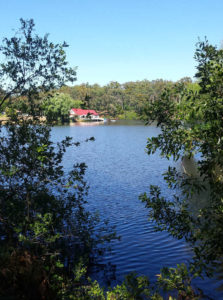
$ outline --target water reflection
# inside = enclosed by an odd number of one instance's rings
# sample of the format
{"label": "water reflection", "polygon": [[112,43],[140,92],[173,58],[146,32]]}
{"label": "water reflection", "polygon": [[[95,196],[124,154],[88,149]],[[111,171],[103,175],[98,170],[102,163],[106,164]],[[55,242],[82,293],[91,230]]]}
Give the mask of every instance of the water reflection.
{"label": "water reflection", "polygon": [[104,122],[70,122],[70,124],[68,125],[72,126],[76,126],[74,127],[79,126],[77,127],[81,126],[79,127],[91,126],[95,126],[104,125]]}

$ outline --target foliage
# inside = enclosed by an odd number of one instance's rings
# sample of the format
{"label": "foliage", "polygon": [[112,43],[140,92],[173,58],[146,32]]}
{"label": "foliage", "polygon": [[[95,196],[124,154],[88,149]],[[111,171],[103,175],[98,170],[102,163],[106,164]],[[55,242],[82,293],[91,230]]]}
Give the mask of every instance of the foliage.
{"label": "foliage", "polygon": [[177,268],[166,268],[166,267],[161,270],[161,274],[158,277],[158,283],[159,287],[163,289],[165,291],[177,291],[178,295],[177,294],[177,299],[204,299],[204,295],[203,295],[202,291],[196,291],[192,288],[191,283],[191,279],[190,274],[188,271],[187,267],[183,264],[179,265],[178,263]]}
{"label": "foliage", "polygon": [[139,119],[139,115],[137,115],[137,113],[133,111],[126,111],[124,114],[120,115],[118,115],[119,120],[120,119],[135,120]]}
{"label": "foliage", "polygon": [[[223,194],[223,187],[222,183],[223,169],[222,151],[223,147],[223,76],[223,50],[219,50],[206,41],[198,43],[195,57],[198,63],[196,76],[198,80],[199,88],[190,90],[180,83],[171,88],[164,91],[160,101],[149,104],[145,112],[149,121],[156,121],[161,130],[159,136],[148,139],[147,150],[149,155],[159,150],[161,155],[168,159],[172,157],[174,161],[181,161],[184,172],[174,167],[169,167],[163,177],[174,192],[174,196],[163,197],[160,188],[156,186],[151,186],[149,196],[145,194],[140,197],[146,203],[146,207],[150,208],[150,217],[157,222],[159,230],[167,230],[174,236],[180,239],[184,237],[192,246],[194,250],[194,259],[190,269],[199,275],[204,269],[209,276],[211,272],[211,265],[215,268],[215,263],[222,259],[223,208],[222,204]],[[194,155],[196,160],[195,172],[191,172],[185,165],[185,160],[192,164]]]}
{"label": "foliage", "polygon": [[[66,81],[75,81],[75,71],[67,67],[66,56],[63,49],[67,44],[55,45],[49,42],[47,36],[43,38],[33,34],[34,26],[33,20],[25,21],[21,19],[21,26],[18,37],[3,40],[3,45],[0,49],[5,57],[5,62],[1,64],[0,73],[1,84],[4,88],[5,93],[1,101],[2,106],[8,102],[8,112],[10,119],[5,125],[0,127],[0,256],[0,297],[8,299],[61,299],[71,286],[75,286],[97,253],[102,253],[104,249],[103,243],[115,237],[113,229],[109,230],[108,226],[99,223],[98,215],[91,215],[85,208],[85,198],[88,188],[84,180],[84,175],[86,168],[84,163],[74,164],[69,173],[64,172],[62,164],[67,147],[76,147],[81,144],[68,137],[55,145],[50,139],[51,129],[43,124],[39,125],[38,115],[41,96],[52,89],[60,87]],[[22,97],[29,106],[32,118],[19,118],[12,104]],[[85,142],[95,139],[91,138]]]}
{"label": "foliage", "polygon": [[34,29],[35,25],[33,20],[27,20],[20,19],[21,26],[15,36],[10,39],[4,38],[0,51],[2,55],[3,61],[0,65],[0,76],[1,80],[0,84],[0,88],[4,90],[5,94],[0,103],[0,108],[7,99],[11,99],[16,96],[22,96],[26,97],[31,108],[32,113],[36,114],[39,108],[36,102],[39,97],[40,92],[46,92],[62,86],[66,82],[74,82],[76,79],[76,74],[75,70],[69,67],[66,58],[65,48],[68,46],[65,42],[62,44],[54,44],[48,41],[48,35],[46,35],[42,38],[34,34]]}
{"label": "foliage", "polygon": [[117,285],[112,291],[107,293],[108,299],[146,299],[144,298],[150,296],[150,290],[148,278],[144,276],[139,276],[138,278],[135,273],[131,273],[127,275],[125,279],[121,285]]}
{"label": "foliage", "polygon": [[52,96],[46,98],[42,106],[43,112],[46,117],[48,122],[56,121],[60,120],[62,123],[66,121],[69,121],[69,113],[71,108],[80,108],[82,104],[82,101],[78,100],[74,100],[67,94],[59,93],[57,93]]}
{"label": "foliage", "polygon": [[159,274],[157,282],[153,284],[150,283],[147,277],[143,276],[137,276],[134,272],[127,275],[121,285],[118,285],[106,291],[99,285],[97,281],[92,282],[89,278],[88,284],[80,284],[75,286],[73,285],[71,289],[67,288],[66,292],[62,295],[65,297],[61,299],[86,300],[86,299],[105,300],[153,300],[162,300],[166,299],[171,300],[176,300],[191,299],[189,300],[207,299],[200,291],[196,291],[190,284],[190,280],[188,275],[186,266],[182,264],[177,266],[177,268],[171,268],[170,270],[166,268],[161,270],[161,274]]}

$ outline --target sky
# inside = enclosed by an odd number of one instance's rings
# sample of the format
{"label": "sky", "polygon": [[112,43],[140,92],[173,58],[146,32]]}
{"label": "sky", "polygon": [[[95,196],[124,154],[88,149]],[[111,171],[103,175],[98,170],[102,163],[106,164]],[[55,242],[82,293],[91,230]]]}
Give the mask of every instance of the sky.
{"label": "sky", "polygon": [[196,71],[196,63],[193,57],[198,39],[204,40],[205,35],[210,43],[219,47],[223,44],[223,0],[112,0],[0,0],[0,10],[1,14],[0,23],[0,41],[5,36],[10,37],[14,35],[14,31],[20,27],[19,18],[29,19],[33,18],[36,25],[36,33],[41,36],[49,32],[49,40],[55,43],[66,41],[69,45],[67,56],[70,66],[77,66],[77,79],[76,84],[84,83],[105,85],[112,81],[124,82],[142,80],[153,80],[160,79],[176,81],[186,76],[193,78]]}

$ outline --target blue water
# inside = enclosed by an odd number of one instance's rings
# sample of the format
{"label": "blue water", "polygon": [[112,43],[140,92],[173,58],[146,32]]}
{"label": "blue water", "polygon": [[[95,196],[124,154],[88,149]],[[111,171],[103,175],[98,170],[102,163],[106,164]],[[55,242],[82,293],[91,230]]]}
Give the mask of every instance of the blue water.
{"label": "blue water", "polygon": [[[106,253],[100,263],[110,263],[116,266],[116,283],[121,281],[127,273],[132,271],[149,276],[151,281],[155,281],[157,275],[163,266],[175,267],[177,263],[187,263],[192,256],[192,249],[183,241],[176,240],[165,232],[155,232],[153,223],[148,220],[148,211],[138,198],[141,193],[148,192],[150,184],[156,184],[160,186],[164,195],[169,198],[171,195],[161,175],[172,162],[160,157],[159,152],[149,157],[145,151],[147,138],[157,135],[159,131],[155,126],[145,126],[138,122],[118,122],[103,124],[88,124],[68,126],[58,126],[53,128],[52,138],[55,142],[67,136],[71,136],[77,141],[82,141],[92,136],[96,138],[95,142],[82,143],[80,147],[68,149],[64,162],[64,166],[68,171],[75,162],[83,162],[87,163],[86,179],[89,185],[88,206],[91,211],[99,211],[102,219],[109,219],[111,225],[115,225],[117,234],[121,236],[121,241],[114,241],[111,245],[111,252]],[[207,294],[214,299],[223,299],[223,294],[215,291],[220,282],[212,278],[194,282]],[[102,275],[95,273],[94,278],[101,280]]]}

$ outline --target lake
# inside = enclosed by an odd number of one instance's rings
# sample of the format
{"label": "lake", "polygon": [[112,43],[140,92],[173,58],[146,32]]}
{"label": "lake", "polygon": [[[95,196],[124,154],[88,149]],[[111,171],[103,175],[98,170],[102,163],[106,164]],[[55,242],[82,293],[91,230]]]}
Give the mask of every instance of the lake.
{"label": "lake", "polygon": [[[80,147],[68,149],[64,162],[64,166],[67,171],[77,162],[85,162],[88,167],[86,173],[86,180],[90,186],[88,198],[88,206],[91,211],[99,211],[102,219],[109,219],[111,225],[115,225],[117,233],[122,239],[111,243],[111,250],[100,260],[102,264],[110,264],[115,267],[116,272],[115,283],[120,283],[126,274],[134,270],[140,275],[147,275],[153,283],[162,266],[175,267],[177,263],[187,263],[192,255],[191,249],[184,241],[175,239],[165,232],[155,232],[153,223],[148,220],[148,211],[138,198],[141,193],[148,192],[150,184],[155,184],[160,186],[164,196],[170,197],[171,195],[161,175],[172,162],[160,157],[158,153],[148,157],[145,151],[147,138],[159,134],[159,129],[154,126],[145,126],[139,122],[118,121],[114,123],[96,124],[74,124],[70,126],[55,126],[52,131],[52,141],[58,141],[67,136],[71,136],[77,141],[83,141],[91,136],[95,136],[95,142],[82,143]],[[223,293],[215,290],[219,285],[219,281],[212,279],[205,279],[205,281],[200,280],[194,281],[204,292],[215,299],[223,299]],[[103,272],[94,273],[93,277],[103,283]],[[180,163],[176,167],[180,168]]]}

